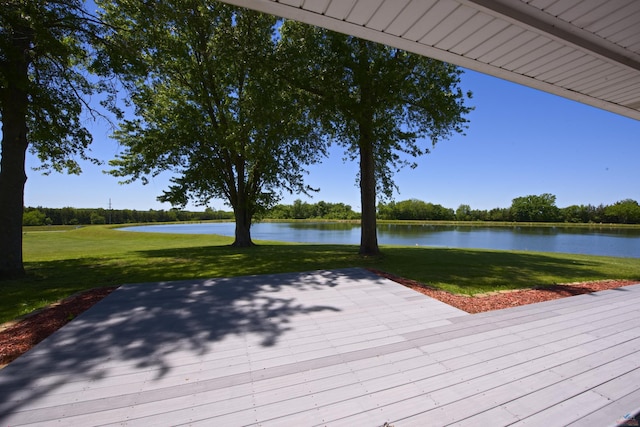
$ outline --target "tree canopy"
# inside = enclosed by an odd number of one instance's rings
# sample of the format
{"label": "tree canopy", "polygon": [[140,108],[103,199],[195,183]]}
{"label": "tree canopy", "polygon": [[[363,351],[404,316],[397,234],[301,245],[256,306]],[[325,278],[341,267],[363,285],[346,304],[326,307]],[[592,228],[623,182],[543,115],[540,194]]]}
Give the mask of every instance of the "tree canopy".
{"label": "tree canopy", "polygon": [[[77,159],[91,159],[86,151],[93,139],[84,124],[84,112],[97,113],[88,103],[89,96],[110,89],[109,81],[98,79],[97,74],[106,74],[107,70],[93,47],[101,43],[102,24],[87,11],[82,0],[5,0],[0,2],[0,118],[2,122],[2,155],[0,167],[0,278],[18,276],[24,273],[22,261],[22,225],[24,186],[26,181],[25,162],[27,148],[41,160],[43,171],[79,173],[80,169]],[[89,78],[89,70],[97,72]]]}
{"label": "tree canopy", "polygon": [[288,73],[297,85],[317,97],[315,114],[322,120],[324,128],[334,141],[343,146],[347,157],[359,161],[360,169],[358,179],[361,193],[362,229],[360,254],[373,255],[379,253],[376,230],[376,198],[378,194],[391,196],[394,188],[393,173],[403,166],[416,167],[415,157],[428,153],[431,145],[456,133],[462,133],[468,122],[463,116],[472,110],[463,103],[471,94],[464,94],[459,86],[461,70],[453,65],[372,42],[287,20],[282,29],[283,43],[287,53]]}
{"label": "tree canopy", "polygon": [[427,203],[423,201],[414,199],[397,202],[391,202],[387,204],[381,203],[378,206],[378,218],[388,220],[418,220],[422,219],[439,220],[452,220],[456,219],[456,215],[453,210],[446,208],[439,204]]}
{"label": "tree canopy", "polygon": [[545,193],[540,195],[531,195],[514,198],[511,207],[511,214],[515,221],[548,222],[552,222],[557,221],[560,217],[560,211],[556,204],[556,195]]}
{"label": "tree canopy", "polygon": [[604,210],[606,218],[608,221],[626,224],[640,224],[640,204],[636,201],[632,199],[624,199],[626,200],[619,201],[608,207]]}
{"label": "tree canopy", "polygon": [[135,108],[136,118],[124,121],[115,136],[125,148],[124,154],[110,163],[115,167],[111,174],[133,180],[169,170],[176,175],[170,187],[159,199],[182,207],[191,199],[204,206],[213,198],[223,199],[233,208],[236,224],[236,246],[251,246],[250,228],[253,216],[276,203],[282,191],[303,192],[313,190],[304,184],[305,166],[319,160],[324,153],[325,144],[315,120],[307,113],[308,94],[292,87],[280,70],[283,62],[278,43],[277,18],[213,1],[189,1],[177,0],[141,3],[133,0],[101,1],[105,11],[103,19],[117,29],[111,36],[123,49],[116,49],[112,59],[121,72]]}

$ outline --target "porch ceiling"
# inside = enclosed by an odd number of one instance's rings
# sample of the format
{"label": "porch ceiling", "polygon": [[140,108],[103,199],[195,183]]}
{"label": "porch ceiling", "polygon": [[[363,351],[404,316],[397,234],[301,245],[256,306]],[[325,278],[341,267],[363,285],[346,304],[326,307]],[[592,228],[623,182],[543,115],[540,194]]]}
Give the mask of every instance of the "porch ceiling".
{"label": "porch ceiling", "polygon": [[640,2],[633,0],[336,0],[222,0],[229,3],[327,28],[427,56],[548,92],[632,118],[640,121]]}

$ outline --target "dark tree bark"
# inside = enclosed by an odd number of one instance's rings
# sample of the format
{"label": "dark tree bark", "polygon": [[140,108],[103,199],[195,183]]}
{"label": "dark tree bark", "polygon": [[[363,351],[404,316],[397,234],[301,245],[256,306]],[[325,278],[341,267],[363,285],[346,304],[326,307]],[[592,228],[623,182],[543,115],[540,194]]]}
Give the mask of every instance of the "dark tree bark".
{"label": "dark tree bark", "polygon": [[[244,178],[246,170],[246,164],[244,158],[238,155],[235,161],[236,180],[231,200],[234,212],[235,222],[235,239],[231,246],[236,247],[250,247],[254,245],[251,239],[250,230],[252,219],[252,212],[250,208],[249,195],[247,194],[248,188]],[[230,178],[232,181],[234,175],[232,172]]]}
{"label": "dark tree bark", "polygon": [[26,152],[28,145],[26,119],[27,121],[28,99],[27,91],[28,83],[28,59],[26,55],[29,45],[30,37],[20,37],[28,35],[28,29],[23,32],[17,30],[13,40],[11,60],[4,61],[1,66],[5,68],[4,73],[7,78],[5,87],[0,90],[1,101],[2,131],[3,132],[0,171],[0,279],[6,279],[19,277],[25,275],[22,253],[22,222],[24,198],[24,187],[26,182],[25,165]]}
{"label": "dark tree bark", "polygon": [[251,237],[250,230],[252,218],[247,208],[238,207],[240,208],[234,208],[235,224],[235,239],[231,246],[236,247],[249,247],[254,246]]}
{"label": "dark tree bark", "polygon": [[375,162],[373,150],[373,142],[366,136],[371,133],[361,128],[360,153],[360,179],[361,201],[361,240],[359,254],[367,256],[374,256],[380,253],[378,245],[377,236],[376,207],[376,193]]}
{"label": "dark tree bark", "polygon": [[358,39],[357,43],[358,49],[358,59],[354,72],[360,94],[360,102],[358,116],[358,123],[359,137],[358,141],[360,161],[361,220],[361,240],[359,254],[366,256],[375,256],[380,254],[377,238],[376,205],[376,178],[374,144],[378,141],[374,141],[373,129],[374,105],[375,99],[372,84],[373,79],[371,75],[368,45],[365,41]]}
{"label": "dark tree bark", "polygon": [[7,116],[18,115],[8,111],[3,111],[2,115],[7,118],[3,126],[2,153],[2,158],[0,174],[0,279],[16,278],[24,275],[22,252],[22,233],[23,197],[26,178],[24,169],[25,165],[25,155],[27,146],[26,139],[26,127],[23,116],[22,123],[16,123],[16,119]]}

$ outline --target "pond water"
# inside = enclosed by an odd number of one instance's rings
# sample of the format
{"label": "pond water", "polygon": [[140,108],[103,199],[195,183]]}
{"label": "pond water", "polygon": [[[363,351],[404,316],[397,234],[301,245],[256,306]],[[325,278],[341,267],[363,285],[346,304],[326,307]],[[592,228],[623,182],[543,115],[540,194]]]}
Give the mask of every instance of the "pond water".
{"label": "pond water", "polygon": [[[640,230],[618,229],[605,227],[583,228],[559,227],[529,227],[513,226],[507,227],[449,226],[414,224],[379,224],[378,229],[378,244],[462,248],[472,248],[569,253],[640,258]],[[360,226],[355,224],[337,223],[286,222],[280,223],[263,222],[254,224],[251,229],[252,239],[293,242],[332,244],[360,244]],[[215,234],[229,236],[234,236],[235,224],[231,222],[220,223],[150,225],[121,228],[126,231],[175,233],[184,234]]]}

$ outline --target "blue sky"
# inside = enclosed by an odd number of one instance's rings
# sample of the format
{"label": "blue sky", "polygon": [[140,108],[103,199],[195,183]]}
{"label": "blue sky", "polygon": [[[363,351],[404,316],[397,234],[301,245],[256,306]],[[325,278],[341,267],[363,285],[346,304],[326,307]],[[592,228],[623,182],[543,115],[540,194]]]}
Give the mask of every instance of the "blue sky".
{"label": "blue sky", "polygon": [[[551,193],[557,196],[557,206],[564,207],[575,204],[610,204],[629,198],[640,201],[640,122],[506,81],[467,70],[462,78],[462,88],[474,92],[470,104],[476,108],[468,117],[470,121],[466,136],[458,135],[438,143],[428,155],[419,158],[417,169],[405,169],[395,175],[395,181],[401,191],[393,197],[397,201],[414,198],[455,209],[461,204],[468,204],[473,209],[491,209],[497,207],[509,207],[513,198],[533,194]],[[84,162],[81,176],[55,174],[44,176],[30,168],[38,165],[38,159],[28,156],[25,206],[107,208],[110,198],[113,209],[170,209],[171,205],[158,202],[156,198],[168,185],[170,176],[165,174],[152,179],[146,186],[139,183],[120,185],[118,179],[102,173],[109,165],[97,166]],[[301,195],[286,194],[282,202],[289,204],[298,198],[312,203],[322,200],[335,203],[343,202],[360,211],[359,191],[356,185],[357,162],[343,163],[341,147],[333,147],[330,157],[310,168],[307,183],[322,190],[311,199]],[[110,129],[103,123],[89,124],[94,136],[92,154],[106,162],[116,156],[120,149],[117,143],[109,138]],[[215,209],[231,210],[220,199],[209,203]],[[189,205],[186,209],[199,210],[205,209]]]}

